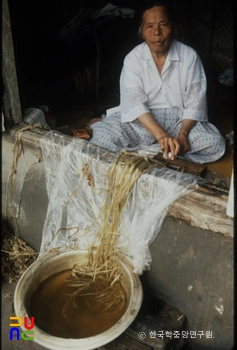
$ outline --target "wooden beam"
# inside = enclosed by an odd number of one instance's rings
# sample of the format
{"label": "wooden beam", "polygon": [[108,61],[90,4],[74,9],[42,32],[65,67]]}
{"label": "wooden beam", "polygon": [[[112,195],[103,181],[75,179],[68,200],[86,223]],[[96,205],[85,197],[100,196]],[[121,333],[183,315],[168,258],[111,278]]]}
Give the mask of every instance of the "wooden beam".
{"label": "wooden beam", "polygon": [[202,164],[200,164],[181,158],[178,157],[173,160],[167,160],[164,158],[162,153],[159,153],[153,157],[155,159],[162,163],[162,164],[168,168],[181,172],[189,173],[190,174],[199,176],[204,178],[206,175],[207,170],[207,166]]}

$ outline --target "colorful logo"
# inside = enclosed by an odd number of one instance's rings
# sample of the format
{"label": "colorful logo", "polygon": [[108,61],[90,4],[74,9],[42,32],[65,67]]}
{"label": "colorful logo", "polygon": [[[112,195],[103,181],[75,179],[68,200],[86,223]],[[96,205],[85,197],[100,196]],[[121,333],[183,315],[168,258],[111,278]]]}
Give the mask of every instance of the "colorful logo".
{"label": "colorful logo", "polygon": [[[24,316],[24,320],[23,321],[21,317],[14,316],[11,316],[10,318],[10,322],[12,321],[16,321],[16,323],[10,323],[10,327],[9,338],[11,340],[21,340],[19,339],[28,340],[34,340],[34,329],[33,331],[34,325],[34,317],[30,317],[32,318],[30,320],[29,317]],[[21,331],[20,328],[22,325],[23,323],[24,325],[25,330]]]}

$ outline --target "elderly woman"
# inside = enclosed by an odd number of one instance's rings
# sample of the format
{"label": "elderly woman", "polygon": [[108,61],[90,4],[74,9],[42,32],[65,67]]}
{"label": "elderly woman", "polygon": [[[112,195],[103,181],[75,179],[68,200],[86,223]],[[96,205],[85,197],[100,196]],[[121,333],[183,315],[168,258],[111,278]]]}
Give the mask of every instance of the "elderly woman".
{"label": "elderly woman", "polygon": [[167,160],[168,154],[172,160],[178,155],[195,162],[200,163],[212,162],[217,160],[225,153],[225,140],[216,127],[208,122],[206,98],[206,76],[200,59],[194,49],[174,39],[174,28],[167,8],[161,3],[157,3],[144,11],[140,31],[144,42],[133,49],[125,58],[120,80],[120,106],[108,110],[106,116],[99,121],[92,120],[91,127],[93,131],[93,136],[89,142],[113,151],[146,147],[158,142],[163,151],[163,155]]}

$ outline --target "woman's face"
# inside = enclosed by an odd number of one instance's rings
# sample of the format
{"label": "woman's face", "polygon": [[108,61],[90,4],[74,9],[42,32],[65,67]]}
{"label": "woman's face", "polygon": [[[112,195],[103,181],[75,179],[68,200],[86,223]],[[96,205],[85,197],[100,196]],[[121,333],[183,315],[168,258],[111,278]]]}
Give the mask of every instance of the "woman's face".
{"label": "woman's face", "polygon": [[141,32],[144,39],[152,52],[156,53],[161,54],[168,52],[172,38],[172,26],[169,20],[166,10],[162,7],[154,7],[148,10],[144,13],[142,27]]}

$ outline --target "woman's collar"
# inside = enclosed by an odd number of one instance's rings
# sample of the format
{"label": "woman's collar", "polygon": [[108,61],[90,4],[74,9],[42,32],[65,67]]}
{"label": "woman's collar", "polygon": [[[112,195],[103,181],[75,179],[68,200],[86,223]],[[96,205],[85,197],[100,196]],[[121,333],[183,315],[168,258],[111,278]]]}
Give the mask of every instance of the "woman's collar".
{"label": "woman's collar", "polygon": [[[176,44],[177,42],[174,38],[171,43],[167,57],[170,61],[178,61],[180,60],[177,49]],[[141,58],[144,60],[149,60],[153,59],[152,54],[149,48],[149,47],[145,41],[144,44],[143,42],[144,47],[141,54]]]}

